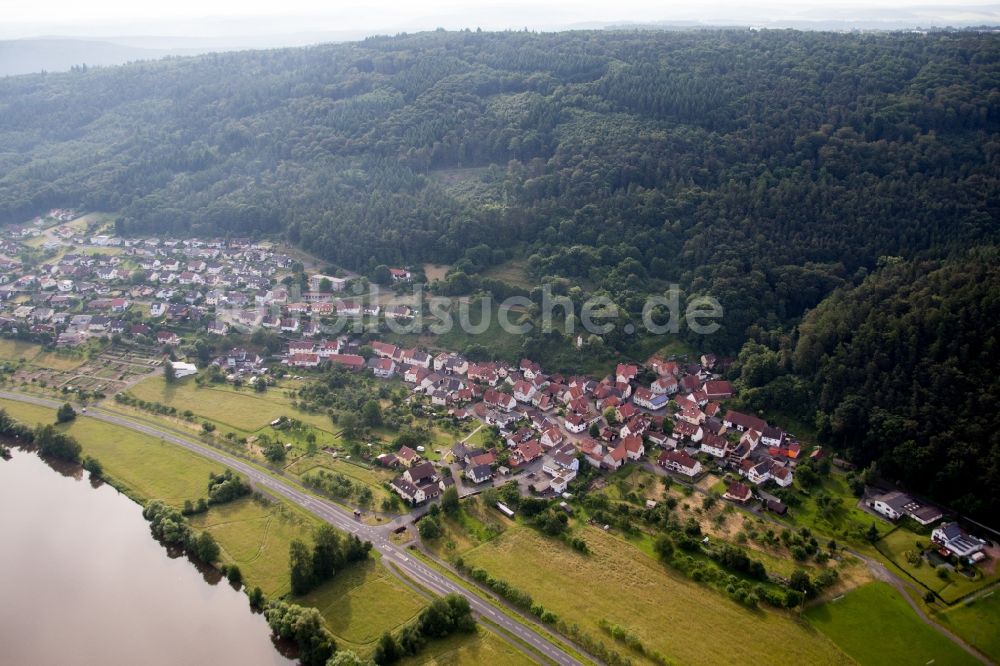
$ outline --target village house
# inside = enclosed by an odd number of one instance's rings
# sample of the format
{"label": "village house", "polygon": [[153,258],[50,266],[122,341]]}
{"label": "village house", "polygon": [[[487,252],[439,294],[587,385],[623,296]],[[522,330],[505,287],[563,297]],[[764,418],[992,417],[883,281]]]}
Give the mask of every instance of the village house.
{"label": "village house", "polygon": [[683,421],[679,421],[673,425],[673,435],[680,440],[686,439],[696,443],[700,442],[704,435],[703,429],[699,426]]}
{"label": "village house", "polygon": [[932,541],[957,557],[962,558],[971,558],[981,551],[986,546],[981,540],[969,535],[955,521],[942,524],[933,530],[931,537]]}
{"label": "village house", "polygon": [[761,432],[767,427],[767,423],[763,420],[757,417],[730,410],[723,416],[723,422],[726,427],[731,429],[734,428],[741,432],[751,429]]}
{"label": "village house", "polygon": [[655,393],[648,389],[639,386],[635,391],[632,399],[635,404],[648,410],[655,411],[666,407],[669,401],[668,395],[664,393]]}
{"label": "village house", "polygon": [[516,406],[516,402],[513,396],[501,392],[494,389],[488,389],[483,396],[483,402],[489,406],[507,412],[512,411]]}
{"label": "village house", "polygon": [[173,346],[179,345],[181,341],[179,337],[174,333],[170,331],[158,331],[155,337],[157,343]]}
{"label": "village house", "polygon": [[295,367],[306,368],[315,368],[320,364],[321,360],[319,355],[315,353],[294,353],[289,356],[288,360],[288,364]]}
{"label": "village house", "polygon": [[411,279],[412,275],[410,271],[404,269],[398,268],[390,268],[389,271],[393,282],[398,282],[405,281]]}
{"label": "village house", "polygon": [[740,503],[747,503],[752,497],[752,490],[747,486],[738,482],[733,482],[728,485],[723,497],[726,499]]}
{"label": "village house", "polygon": [[793,473],[790,467],[784,466],[776,461],[772,463],[770,474],[771,478],[779,487],[789,487],[793,481]]}
{"label": "village house", "polygon": [[926,526],[932,524],[943,517],[943,513],[937,508],[923,504],[905,493],[894,491],[869,498],[866,502],[867,506],[888,519],[895,522],[904,516],[908,516],[919,523]]}
{"label": "village house", "polygon": [[766,460],[757,462],[749,460],[744,460],[740,466],[739,473],[747,478],[753,485],[758,485],[765,482],[771,478],[771,460]]}
{"label": "village house", "polygon": [[669,471],[675,472],[690,477],[694,477],[701,473],[702,468],[700,462],[693,458],[683,450],[668,450],[661,453],[657,460],[657,464]]}
{"label": "village house", "polygon": [[483,483],[493,478],[493,471],[491,466],[483,464],[470,467],[465,470],[465,477],[475,484]]}
{"label": "village house", "polygon": [[522,380],[515,383],[513,387],[513,397],[517,402],[526,403],[530,403],[537,390],[529,381]]}
{"label": "village house", "polygon": [[671,395],[677,393],[679,386],[676,378],[671,375],[666,375],[659,378],[651,384],[650,389],[654,394]]}
{"label": "village house", "polygon": [[400,464],[408,468],[420,461],[421,459],[418,453],[413,449],[404,445],[396,452],[396,457]]}
{"label": "village house", "polygon": [[724,458],[727,453],[728,441],[721,436],[710,433],[705,433],[700,444],[700,451],[717,458]]}
{"label": "village house", "polygon": [[626,452],[626,458],[631,461],[639,461],[645,454],[645,448],[642,437],[637,435],[634,435],[623,438],[622,443]]}
{"label": "village house", "polygon": [[733,386],[729,381],[723,380],[705,381],[702,389],[710,400],[719,400],[731,397],[734,393]]}
{"label": "village house", "polygon": [[361,370],[365,364],[365,359],[361,356],[353,354],[328,354],[327,359],[333,364],[340,365],[352,370]]}
{"label": "village house", "polygon": [[388,379],[394,377],[396,370],[396,363],[390,358],[380,358],[373,363],[373,375],[382,379]]}

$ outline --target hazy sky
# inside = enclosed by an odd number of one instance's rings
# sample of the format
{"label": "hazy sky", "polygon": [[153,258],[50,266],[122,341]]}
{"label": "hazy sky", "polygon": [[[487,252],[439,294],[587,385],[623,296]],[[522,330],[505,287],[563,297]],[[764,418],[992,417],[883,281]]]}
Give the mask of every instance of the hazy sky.
{"label": "hazy sky", "polygon": [[918,0],[763,0],[751,3],[722,0],[701,0],[697,2],[672,2],[668,0],[417,0],[372,0],[368,2],[327,0],[171,0],[164,2],[145,2],[141,0],[0,0],[0,37],[21,37],[43,35],[185,34],[194,35],[240,34],[249,31],[359,31],[386,32],[417,29],[479,27],[490,29],[521,28],[544,29],[585,23],[680,21],[718,22],[728,20],[748,23],[781,20],[887,20],[905,16],[940,25],[944,23],[995,19],[1000,13],[1000,6],[972,1],[939,0],[931,5],[920,5]]}

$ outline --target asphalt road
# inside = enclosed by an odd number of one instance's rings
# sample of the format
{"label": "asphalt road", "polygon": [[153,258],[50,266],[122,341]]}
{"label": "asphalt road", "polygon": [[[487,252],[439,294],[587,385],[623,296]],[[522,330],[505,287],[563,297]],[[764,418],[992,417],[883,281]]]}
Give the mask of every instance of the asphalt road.
{"label": "asphalt road", "polygon": [[[457,593],[467,598],[474,612],[561,666],[579,665],[578,661],[538,633],[512,618],[457,583],[441,574],[389,541],[390,527],[366,525],[356,520],[350,512],[336,504],[303,491],[249,464],[210,447],[154,426],[141,423],[91,406],[86,414],[80,414],[78,418],[89,417],[140,432],[182,447],[237,471],[256,486],[266,488],[318,516],[340,530],[356,535],[363,540],[370,541],[386,560],[424,588],[441,595]],[[0,391],[0,397],[57,409],[61,405],[59,401],[16,393]]]}

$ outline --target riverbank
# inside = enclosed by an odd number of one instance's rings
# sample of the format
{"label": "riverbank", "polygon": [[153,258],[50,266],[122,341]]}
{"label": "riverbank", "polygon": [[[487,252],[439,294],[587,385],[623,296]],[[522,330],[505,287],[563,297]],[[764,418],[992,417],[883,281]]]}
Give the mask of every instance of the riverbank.
{"label": "riverbank", "polygon": [[[92,481],[80,465],[44,460],[30,451],[15,448],[9,461],[0,466],[0,505],[19,509],[0,513],[0,530],[4,535],[4,548],[0,550],[0,584],[5,596],[0,613],[5,638],[0,644],[0,663],[21,664],[75,663],[84,666],[132,662],[139,653],[144,664],[231,663],[283,666],[294,662],[276,651],[265,619],[251,612],[244,595],[224,582],[214,569],[199,569],[180,554],[151,539],[141,508],[105,484]],[[61,638],[51,640],[55,630]]]}
{"label": "riverbank", "polygon": [[[80,418],[59,428],[73,435],[84,446],[84,454],[100,458],[106,477],[136,501],[161,500],[178,509],[185,500],[203,496],[209,472],[221,473],[225,466],[157,438],[96,419]],[[259,585],[270,598],[286,595],[289,591],[288,545],[295,537],[311,544],[313,528],[321,521],[316,516],[277,498],[269,511],[247,499],[211,509],[191,522],[198,529],[208,529],[222,548],[222,563],[239,565],[248,588]],[[393,575],[379,559],[326,583],[309,596],[323,601],[318,607],[341,648],[350,649],[363,656],[370,655],[380,634],[388,630],[395,630],[412,620],[426,606],[426,597]],[[429,644],[422,656],[433,662],[444,649],[449,664],[473,664],[484,650],[500,653],[510,649],[495,632],[480,632],[474,637],[445,645]],[[0,398],[0,406],[23,423],[53,422],[55,411],[47,407]]]}

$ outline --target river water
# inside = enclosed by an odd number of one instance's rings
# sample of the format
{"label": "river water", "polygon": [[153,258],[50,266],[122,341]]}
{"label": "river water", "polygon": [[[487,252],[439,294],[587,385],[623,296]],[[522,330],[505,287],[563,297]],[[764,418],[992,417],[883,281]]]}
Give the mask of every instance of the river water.
{"label": "river water", "polygon": [[51,466],[34,454],[13,449],[13,460],[0,461],[0,664],[14,666],[103,666],[123,664],[164,665],[239,664],[243,666],[294,663],[277,652],[263,616],[250,612],[246,596],[219,578],[214,570],[200,571],[190,560],[155,541],[138,505],[106,484],[95,488],[79,467]]}

